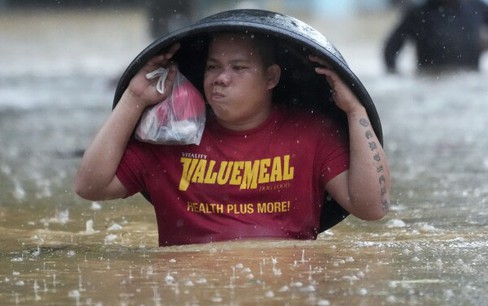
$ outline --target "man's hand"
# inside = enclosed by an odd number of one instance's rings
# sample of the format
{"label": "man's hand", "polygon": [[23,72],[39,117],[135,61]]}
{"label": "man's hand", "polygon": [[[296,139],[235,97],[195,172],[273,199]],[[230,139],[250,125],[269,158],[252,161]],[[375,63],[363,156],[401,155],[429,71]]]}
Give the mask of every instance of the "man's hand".
{"label": "man's hand", "polygon": [[[144,108],[158,103],[167,98],[168,95],[171,91],[173,85],[177,70],[176,64],[171,63],[171,60],[180,47],[180,43],[176,43],[169,48],[168,51],[163,54],[153,57],[143,66],[131,80],[127,89],[127,93],[136,104]],[[168,75],[165,82],[163,95],[156,90],[157,78],[152,80],[146,79],[146,74],[161,67],[168,68],[169,70]]]}
{"label": "man's hand", "polygon": [[322,66],[316,67],[315,70],[317,74],[325,76],[328,83],[332,90],[332,96],[334,101],[339,108],[348,114],[354,112],[359,109],[363,109],[362,105],[354,94],[350,89],[335,72],[331,69],[329,64],[321,58],[316,56],[310,55],[309,60]]}

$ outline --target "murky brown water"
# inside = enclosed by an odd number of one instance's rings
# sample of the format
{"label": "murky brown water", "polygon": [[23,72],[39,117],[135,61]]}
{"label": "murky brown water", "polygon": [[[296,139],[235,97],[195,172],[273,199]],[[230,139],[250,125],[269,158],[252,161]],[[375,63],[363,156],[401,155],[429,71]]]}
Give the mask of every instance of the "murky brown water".
{"label": "murky brown water", "polygon": [[[0,305],[11,305],[351,305],[485,305],[488,298],[488,270],[485,259],[488,252],[488,199],[488,139],[486,135],[488,104],[488,68],[479,74],[462,74],[435,78],[417,77],[408,70],[398,77],[383,74],[379,57],[382,39],[393,19],[391,13],[342,21],[334,26],[323,21],[311,22],[335,43],[369,90],[381,116],[394,179],[392,211],[383,221],[368,223],[350,217],[315,241],[250,241],[158,248],[155,220],[151,206],[139,195],[129,200],[94,203],[79,199],[71,191],[72,178],[79,161],[79,151],[83,149],[110,111],[113,88],[110,83],[148,43],[144,19],[140,12],[73,12],[57,16],[52,14],[0,16],[0,234]],[[402,64],[407,67],[408,52]]]}

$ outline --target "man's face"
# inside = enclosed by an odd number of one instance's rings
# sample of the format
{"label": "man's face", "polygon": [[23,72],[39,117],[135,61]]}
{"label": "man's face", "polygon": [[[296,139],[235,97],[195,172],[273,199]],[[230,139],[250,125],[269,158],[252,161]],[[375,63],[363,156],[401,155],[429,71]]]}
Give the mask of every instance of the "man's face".
{"label": "man's face", "polygon": [[269,69],[264,68],[260,57],[253,48],[250,37],[237,34],[223,34],[215,37],[210,44],[204,79],[204,89],[206,98],[213,110],[219,122],[225,127],[235,130],[244,130],[256,127],[268,117],[271,107],[271,91],[274,86],[270,81]]}

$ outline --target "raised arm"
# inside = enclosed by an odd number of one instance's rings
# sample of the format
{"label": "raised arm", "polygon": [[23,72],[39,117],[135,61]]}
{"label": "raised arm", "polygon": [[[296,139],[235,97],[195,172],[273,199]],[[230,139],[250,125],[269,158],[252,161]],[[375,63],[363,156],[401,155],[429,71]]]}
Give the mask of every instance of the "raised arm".
{"label": "raised arm", "polygon": [[376,220],[382,218],[387,212],[389,208],[390,183],[390,173],[386,155],[370,123],[366,110],[349,88],[334,71],[328,69],[326,61],[311,55],[310,60],[322,66],[316,68],[316,72],[326,78],[333,91],[333,98],[337,106],[346,113],[349,127],[350,159],[350,168],[327,183],[326,188],[329,193],[339,204],[356,217],[367,220]]}
{"label": "raised arm", "polygon": [[79,170],[75,178],[74,189],[79,196],[89,200],[103,200],[121,198],[127,195],[126,189],[116,177],[116,171],[134,129],[139,119],[146,107],[158,103],[164,99],[172,86],[176,71],[175,65],[171,65],[165,85],[165,94],[160,94],[156,89],[155,84],[157,80],[147,80],[145,75],[159,67],[166,67],[175,53],[179,49],[179,45],[175,44],[164,54],[153,58],[134,76],[117,105],[84,153]]}

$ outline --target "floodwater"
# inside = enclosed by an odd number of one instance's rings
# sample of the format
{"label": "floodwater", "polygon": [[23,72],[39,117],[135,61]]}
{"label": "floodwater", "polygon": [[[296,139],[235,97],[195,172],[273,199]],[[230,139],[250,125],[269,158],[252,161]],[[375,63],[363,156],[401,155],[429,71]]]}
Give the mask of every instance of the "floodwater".
{"label": "floodwater", "polygon": [[85,201],[72,194],[71,183],[82,151],[110,111],[115,81],[131,60],[149,43],[143,15],[136,11],[69,12],[61,15],[49,13],[0,15],[0,305],[395,305],[485,305],[488,298],[487,234],[488,230],[488,139],[486,135],[488,107],[488,66],[484,57],[482,72],[418,77],[411,69],[412,51],[407,49],[401,59],[401,75],[386,75],[381,67],[380,48],[384,37],[395,20],[392,12],[377,13],[339,21],[306,20],[330,38],[371,93],[381,118],[394,181],[391,213],[379,222],[364,222],[350,217],[314,241],[250,241],[158,248],[155,220],[151,206],[140,196],[125,200],[101,203]]}

